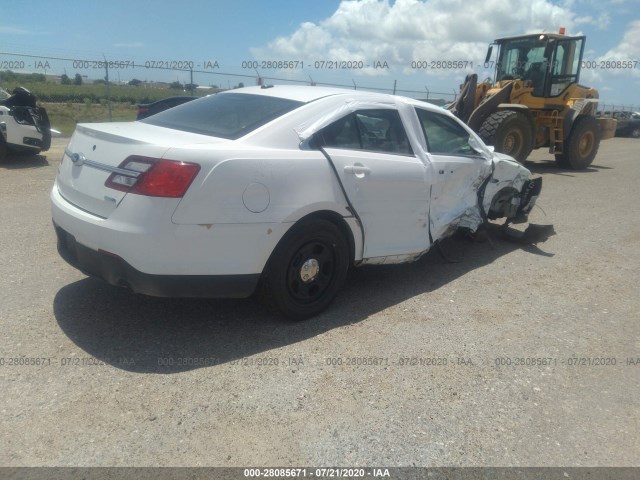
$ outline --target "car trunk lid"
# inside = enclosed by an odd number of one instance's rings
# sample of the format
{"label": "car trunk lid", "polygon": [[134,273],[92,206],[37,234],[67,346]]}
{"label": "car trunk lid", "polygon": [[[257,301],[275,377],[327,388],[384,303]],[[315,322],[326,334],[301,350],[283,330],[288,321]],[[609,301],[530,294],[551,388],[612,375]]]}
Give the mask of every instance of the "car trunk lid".
{"label": "car trunk lid", "polygon": [[79,124],[65,152],[57,178],[57,186],[60,193],[65,199],[79,208],[102,218],[108,218],[128,193],[104,186],[106,181],[112,173],[117,172],[120,164],[128,157],[134,155],[161,159],[170,147],[194,144],[226,142],[226,140],[144,124],[139,122],[94,124]]}

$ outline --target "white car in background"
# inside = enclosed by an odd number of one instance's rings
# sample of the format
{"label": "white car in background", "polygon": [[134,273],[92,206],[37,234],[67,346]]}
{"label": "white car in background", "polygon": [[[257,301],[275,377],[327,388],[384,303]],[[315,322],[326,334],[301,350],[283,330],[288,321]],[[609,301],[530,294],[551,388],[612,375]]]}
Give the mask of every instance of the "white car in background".
{"label": "white car in background", "polygon": [[63,158],[50,198],[60,254],[71,264],[86,273],[146,295],[197,297],[248,297],[258,288],[288,317],[300,320],[320,313],[337,294],[351,265],[412,262],[428,251],[432,245],[462,227],[474,231],[489,218],[526,219],[541,189],[541,178],[531,179],[529,171],[509,157],[492,152],[471,130],[446,111],[413,99],[374,93],[306,86],[270,86],[239,89],[202,98],[137,122],[78,125]]}
{"label": "white car in background", "polygon": [[45,108],[37,106],[35,96],[24,87],[16,87],[11,94],[0,88],[0,163],[6,159],[11,152],[22,152],[35,155],[50,148],[52,131],[57,134],[60,133],[51,129],[48,116]]}

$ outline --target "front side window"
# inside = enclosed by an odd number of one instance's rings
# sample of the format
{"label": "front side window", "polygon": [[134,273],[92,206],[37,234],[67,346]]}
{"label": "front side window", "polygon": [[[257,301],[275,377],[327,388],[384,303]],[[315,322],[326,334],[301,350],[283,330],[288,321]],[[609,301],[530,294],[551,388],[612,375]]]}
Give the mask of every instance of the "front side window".
{"label": "front side window", "polygon": [[321,146],[347,149],[351,149],[407,155],[414,155],[399,114],[396,110],[386,109],[373,109],[371,110],[361,110],[350,114],[325,127],[316,134],[316,141]]}
{"label": "front side window", "polygon": [[210,96],[183,104],[172,109],[161,112],[141,121],[153,125],[184,131],[228,139],[236,139],[281,116],[301,106],[303,102],[268,96],[234,93],[225,93]]}
{"label": "front side window", "polygon": [[446,155],[476,155],[475,150],[470,146],[469,141],[470,134],[459,124],[453,119],[443,114],[415,108],[417,113],[427,142],[429,152],[433,154]]}

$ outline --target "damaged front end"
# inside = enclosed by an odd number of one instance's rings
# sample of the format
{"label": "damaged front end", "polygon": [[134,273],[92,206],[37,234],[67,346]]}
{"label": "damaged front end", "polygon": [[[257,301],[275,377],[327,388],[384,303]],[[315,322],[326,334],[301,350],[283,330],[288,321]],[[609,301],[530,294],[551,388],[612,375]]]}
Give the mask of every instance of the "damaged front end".
{"label": "damaged front end", "polygon": [[533,208],[542,188],[542,178],[538,176],[532,176],[530,171],[506,155],[495,153],[493,164],[493,173],[479,193],[481,205],[486,221],[501,218],[506,218],[506,223],[523,223],[528,220],[528,216]]}
{"label": "damaged front end", "polygon": [[494,172],[485,186],[485,190],[478,193],[482,195],[482,206],[486,214],[486,220],[505,218],[502,230],[504,240],[530,245],[543,242],[556,233],[552,225],[541,225],[529,224],[523,232],[509,227],[510,224],[518,224],[527,223],[529,215],[534,206],[542,188],[542,178],[538,176],[532,176],[529,170],[505,155],[497,154],[494,160]]}

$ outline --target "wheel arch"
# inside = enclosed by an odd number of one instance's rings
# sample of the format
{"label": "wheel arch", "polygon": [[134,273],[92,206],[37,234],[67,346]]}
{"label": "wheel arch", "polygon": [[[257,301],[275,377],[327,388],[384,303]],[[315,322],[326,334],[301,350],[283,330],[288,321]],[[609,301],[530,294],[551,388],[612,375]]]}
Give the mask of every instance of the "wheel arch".
{"label": "wheel arch", "polygon": [[353,265],[356,258],[356,241],[353,230],[342,216],[335,211],[327,210],[321,210],[309,214],[299,220],[300,221],[311,221],[317,218],[326,220],[336,225],[340,230],[346,239],[349,246],[349,254],[350,264]]}
{"label": "wheel arch", "polygon": [[513,186],[505,186],[495,193],[491,198],[489,207],[487,211],[487,217],[491,220],[506,217],[508,217],[512,197],[519,195],[519,191]]}
{"label": "wheel arch", "polygon": [[584,120],[584,118],[591,117],[596,121],[597,128],[600,134],[600,126],[598,122],[597,123],[597,118],[592,115],[583,113],[578,113],[578,114],[570,116],[565,117],[565,141],[572,134],[574,129],[575,125]]}
{"label": "wheel arch", "polygon": [[[275,308],[288,317],[294,320],[302,320],[321,313],[333,300],[345,281],[348,270],[352,263],[350,251],[354,248],[353,240],[345,220],[337,212],[319,210],[311,213],[292,223],[271,252],[262,272],[255,294],[271,309]],[[291,268],[295,258],[299,259],[300,251],[311,257],[294,267],[293,278]],[[316,268],[311,279],[299,278],[306,270]],[[319,254],[314,267],[311,263],[315,258]],[[321,245],[319,253],[314,250]],[[324,271],[325,275],[317,275]],[[326,271],[324,265],[328,265]]]}
{"label": "wheel arch", "polygon": [[[306,222],[311,222],[315,219],[320,219],[328,221],[336,225],[344,236],[349,247],[349,254],[350,264],[353,265],[356,261],[357,255],[361,256],[362,250],[362,242],[360,230],[356,228],[352,228],[344,217],[334,210],[323,209],[311,212],[303,215],[296,220],[290,223],[289,227],[282,237],[278,241],[269,256],[263,268],[263,273],[267,268],[275,251],[285,238],[291,232],[294,227]],[[354,227],[356,226],[354,218]],[[356,246],[360,244],[359,248]]]}

